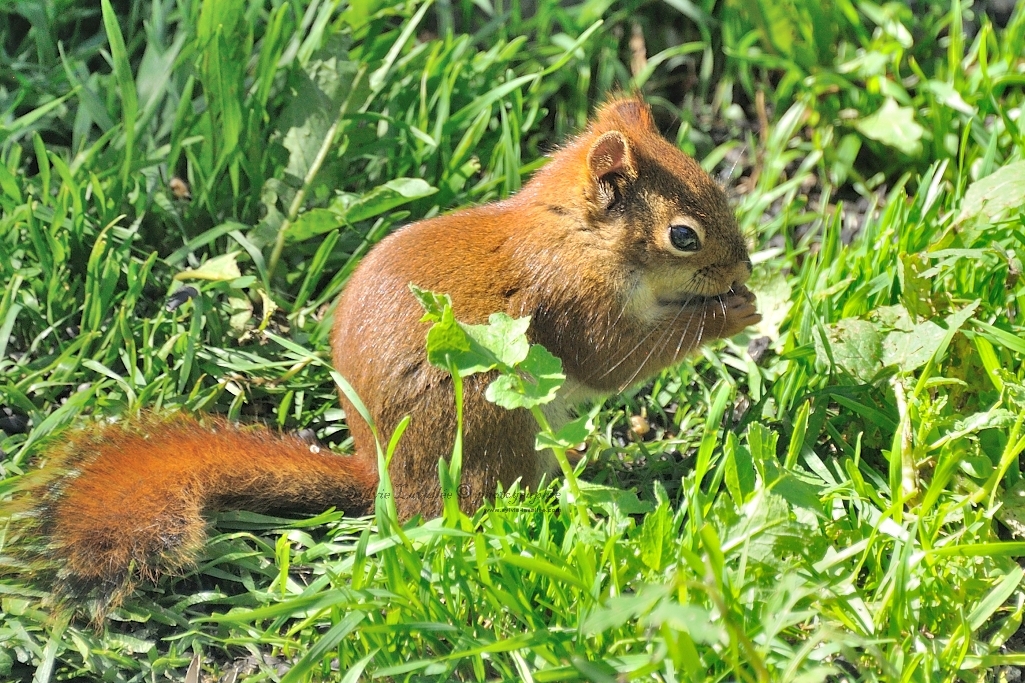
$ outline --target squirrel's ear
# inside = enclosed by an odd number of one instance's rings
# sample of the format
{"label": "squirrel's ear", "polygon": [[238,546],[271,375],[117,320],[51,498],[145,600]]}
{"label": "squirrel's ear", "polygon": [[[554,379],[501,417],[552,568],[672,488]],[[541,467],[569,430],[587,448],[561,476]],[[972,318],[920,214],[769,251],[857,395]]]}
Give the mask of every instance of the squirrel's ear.
{"label": "squirrel's ear", "polygon": [[618,131],[610,131],[597,138],[589,150],[587,159],[588,167],[594,180],[601,180],[613,175],[620,175],[632,179],[636,177],[636,170],[628,143],[624,135]]}
{"label": "squirrel's ear", "polygon": [[609,109],[618,116],[621,120],[629,125],[650,130],[656,130],[649,106],[640,99],[625,99],[613,102],[609,105]]}
{"label": "squirrel's ear", "polygon": [[596,119],[612,125],[624,126],[637,130],[657,131],[650,109],[646,103],[638,97],[615,99],[605,104],[597,113]]}
{"label": "squirrel's ear", "polygon": [[627,183],[637,178],[636,167],[626,137],[618,131],[609,131],[596,139],[588,152],[587,163],[591,179],[589,195],[600,210],[607,210],[621,197]]}

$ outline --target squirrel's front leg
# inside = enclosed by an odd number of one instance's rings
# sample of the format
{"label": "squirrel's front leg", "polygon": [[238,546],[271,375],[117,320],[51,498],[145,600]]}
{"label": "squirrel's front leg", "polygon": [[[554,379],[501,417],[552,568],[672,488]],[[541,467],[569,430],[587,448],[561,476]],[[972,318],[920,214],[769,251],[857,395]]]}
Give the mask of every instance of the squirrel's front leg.
{"label": "squirrel's front leg", "polygon": [[686,356],[704,344],[717,339],[730,337],[759,322],[761,318],[755,307],[755,295],[744,286],[737,286],[733,292],[719,296],[707,297],[699,304],[686,306],[663,319],[663,323],[655,334],[648,334],[648,340],[651,347],[643,361],[643,367],[629,382],[652,375],[665,368],[683,361]]}
{"label": "squirrel's front leg", "polygon": [[739,286],[731,293],[713,298],[709,301],[704,312],[704,316],[702,336],[698,343],[720,338],[728,338],[759,322],[762,318],[755,308],[755,295],[745,286]]}

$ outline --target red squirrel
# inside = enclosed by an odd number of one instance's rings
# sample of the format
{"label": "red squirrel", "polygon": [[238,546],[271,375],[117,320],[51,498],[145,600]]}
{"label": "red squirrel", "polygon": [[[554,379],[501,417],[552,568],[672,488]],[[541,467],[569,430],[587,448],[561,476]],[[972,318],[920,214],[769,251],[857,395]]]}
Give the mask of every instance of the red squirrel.
{"label": "red squirrel", "polygon": [[[494,312],[531,317],[528,337],[561,358],[567,379],[553,412],[566,414],[570,405],[625,389],[682,360],[702,342],[733,335],[759,320],[750,291],[744,285],[752,270],[746,246],[723,191],[696,162],[661,137],[643,100],[626,98],[606,103],[585,131],[562,147],[519,193],[506,200],[414,223],[386,237],[368,253],[349,281],[336,307],[332,343],[335,365],[364,402],[385,443],[403,416],[412,418],[388,469],[400,517],[435,516],[443,509],[436,463],[451,452],[456,427],[452,379],[426,360],[423,311],[408,285],[450,294],[457,320],[481,324]],[[332,506],[356,515],[372,512],[378,483],[375,442],[369,427],[343,397],[356,455],[339,456],[263,427],[239,427],[221,418],[145,417],[76,432],[47,453],[47,462],[15,502],[15,544],[48,569],[57,600],[92,600],[99,611],[114,605],[139,581],[189,565],[201,550],[206,530],[203,512],[232,509],[321,511]],[[536,423],[527,410],[508,411],[484,399],[488,374],[466,379],[461,506],[469,511],[518,479],[529,488],[557,470],[552,454],[534,450]]]}

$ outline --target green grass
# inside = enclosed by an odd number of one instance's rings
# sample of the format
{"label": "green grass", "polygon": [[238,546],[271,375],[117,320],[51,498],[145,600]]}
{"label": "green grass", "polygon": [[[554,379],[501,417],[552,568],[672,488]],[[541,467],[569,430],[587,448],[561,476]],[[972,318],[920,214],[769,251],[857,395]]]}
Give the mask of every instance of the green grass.
{"label": "green grass", "polygon": [[[26,2],[0,8],[0,404],[14,413],[0,447],[0,496],[9,494],[48,438],[87,420],[153,408],[205,410],[302,430],[345,449],[347,435],[326,360],[332,304],[362,254],[398,224],[511,194],[609,91],[641,89],[669,135],[728,183],[754,248],[756,290],[765,322],[597,411],[579,484],[588,515],[569,503],[561,479],[540,496],[501,495],[492,509],[399,527],[383,508],[373,520],[343,519],[337,512],[298,522],[244,513],[219,515],[206,557],[193,572],[139,590],[100,633],[48,611],[39,591],[11,573],[0,579],[0,678],[7,680],[179,680],[191,666],[217,677],[237,666],[256,680],[996,681],[1024,663],[1023,612],[1025,397],[1025,280],[1025,6],[1002,28],[966,2],[879,5],[863,0],[609,2],[469,3],[246,3],[166,0],[147,3]],[[644,36],[648,68],[630,62],[634,31]],[[171,310],[167,296],[187,284],[197,295]]]}

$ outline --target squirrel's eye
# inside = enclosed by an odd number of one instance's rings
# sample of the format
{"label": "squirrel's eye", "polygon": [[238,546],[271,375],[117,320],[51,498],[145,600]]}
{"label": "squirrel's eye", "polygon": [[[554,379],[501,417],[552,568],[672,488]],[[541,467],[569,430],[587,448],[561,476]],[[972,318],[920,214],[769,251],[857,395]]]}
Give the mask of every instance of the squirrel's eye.
{"label": "squirrel's eye", "polygon": [[693,252],[698,251],[701,247],[700,239],[696,231],[691,227],[684,225],[671,225],[669,235],[671,244],[676,249],[683,252]]}

